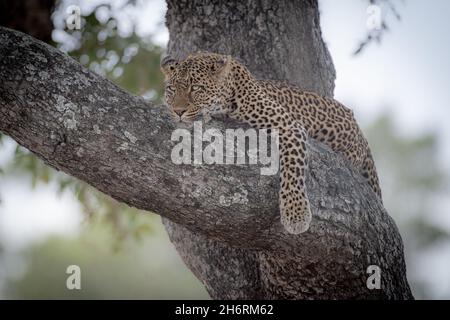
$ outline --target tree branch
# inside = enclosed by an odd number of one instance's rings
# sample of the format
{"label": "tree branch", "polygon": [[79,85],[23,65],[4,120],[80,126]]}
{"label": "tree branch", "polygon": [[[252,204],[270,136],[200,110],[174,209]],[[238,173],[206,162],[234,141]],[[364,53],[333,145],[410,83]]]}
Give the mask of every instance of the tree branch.
{"label": "tree branch", "polygon": [[[170,159],[171,149],[176,144],[169,139],[175,128],[163,106],[151,105],[139,97],[132,96],[109,81],[87,70],[65,54],[20,32],[0,27],[0,130],[37,155],[52,167],[77,177],[116,199],[138,208],[153,211],[207,238],[225,242],[236,247],[303,258],[304,267],[320,270],[320,266],[335,266],[335,272],[345,276],[336,281],[336,274],[320,275],[320,279],[338,288],[341,283],[357,280],[361,292],[352,292],[353,296],[373,295],[391,298],[412,298],[406,279],[402,242],[395,224],[371,189],[343,158],[317,142],[311,140],[308,147],[310,168],[307,177],[307,185],[313,212],[313,220],[309,232],[294,237],[285,231],[279,222],[277,197],[278,181],[277,176],[260,176],[258,166],[202,165],[174,165]],[[369,292],[365,285],[367,265],[376,264],[382,269],[383,283],[390,284],[376,292]],[[236,203],[229,205],[221,204],[220,197],[238,194],[248,201],[244,204]],[[222,129],[239,126],[239,124],[214,121],[206,126]]]}

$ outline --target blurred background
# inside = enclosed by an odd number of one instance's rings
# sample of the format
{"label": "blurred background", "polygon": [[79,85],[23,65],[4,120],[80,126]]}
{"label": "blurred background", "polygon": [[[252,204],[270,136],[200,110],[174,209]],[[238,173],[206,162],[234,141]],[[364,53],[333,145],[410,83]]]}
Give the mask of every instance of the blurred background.
{"label": "blurred background", "polygon": [[[353,110],[371,145],[382,184],[385,206],[396,222],[404,241],[408,278],[415,297],[419,299],[450,299],[450,162],[450,89],[450,42],[446,41],[450,28],[450,2],[446,0],[423,1],[417,0],[378,0],[383,17],[383,29],[376,38],[367,33],[367,8],[371,1],[361,0],[345,1],[319,0],[323,36],[332,55],[337,74],[335,97]],[[200,299],[209,298],[202,285],[185,266],[170,243],[158,216],[131,208],[117,202],[80,181],[50,168],[6,136],[0,134],[0,299],[33,298],[95,298]],[[35,24],[35,35],[57,47],[94,71],[106,77],[127,90],[155,102],[161,102],[162,76],[159,71],[159,60],[168,40],[168,33],[164,25],[165,4],[163,0],[134,1],[124,0],[60,0],[48,18],[49,23],[39,23],[48,11],[28,1],[28,8],[16,8],[22,20]],[[81,267],[81,290],[66,290],[66,267],[74,264]],[[71,5],[79,6],[82,15],[81,30],[67,30],[66,21]],[[11,27],[16,21],[7,21]]]}

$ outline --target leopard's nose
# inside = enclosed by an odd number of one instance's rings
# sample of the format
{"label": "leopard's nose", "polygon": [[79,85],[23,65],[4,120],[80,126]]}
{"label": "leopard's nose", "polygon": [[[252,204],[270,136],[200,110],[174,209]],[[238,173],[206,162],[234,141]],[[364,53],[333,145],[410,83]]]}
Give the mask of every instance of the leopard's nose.
{"label": "leopard's nose", "polygon": [[181,117],[185,112],[187,110],[183,109],[174,109],[174,111],[177,115]]}

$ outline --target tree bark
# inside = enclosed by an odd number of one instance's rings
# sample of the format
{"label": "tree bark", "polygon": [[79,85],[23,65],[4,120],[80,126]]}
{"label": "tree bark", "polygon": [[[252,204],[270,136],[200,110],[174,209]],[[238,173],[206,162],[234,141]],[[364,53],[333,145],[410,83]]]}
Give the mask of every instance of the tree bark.
{"label": "tree bark", "polygon": [[[205,285],[213,298],[378,298],[407,299],[412,297],[406,278],[402,241],[395,225],[372,190],[344,159],[320,143],[311,140],[308,145],[310,167],[306,180],[313,213],[313,220],[309,232],[294,237],[285,232],[279,221],[277,198],[278,180],[277,176],[261,176],[257,165],[226,166],[214,165],[206,166],[176,165],[169,160],[172,148],[171,134],[175,128],[164,107],[148,104],[143,99],[133,96],[101,77],[92,73],[64,54],[49,46],[17,31],[0,27],[0,130],[36,154],[51,166],[79,178],[118,200],[141,209],[153,211],[173,222],[166,222],[171,237],[186,262]],[[369,290],[366,285],[368,265],[379,265],[383,284],[380,290]],[[214,121],[204,127],[222,129],[241,126],[236,123]],[[238,195],[246,204],[220,202],[219,197]]]}

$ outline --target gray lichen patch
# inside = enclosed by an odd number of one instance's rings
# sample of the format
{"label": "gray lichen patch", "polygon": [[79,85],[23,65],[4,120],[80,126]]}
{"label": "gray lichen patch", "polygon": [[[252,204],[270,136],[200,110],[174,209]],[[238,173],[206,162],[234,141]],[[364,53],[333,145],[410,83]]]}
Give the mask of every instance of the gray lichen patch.
{"label": "gray lichen patch", "polygon": [[64,127],[71,130],[76,130],[78,122],[75,118],[80,108],[74,103],[68,100],[64,97],[60,95],[54,95],[56,102],[55,107],[58,112],[62,114],[58,119],[59,121],[63,123]]}
{"label": "gray lichen patch", "polygon": [[40,79],[46,81],[44,80],[48,80],[50,77],[49,73],[45,71],[40,71],[38,74]]}
{"label": "gray lichen patch", "polygon": [[81,147],[79,147],[76,152],[76,154],[78,157],[82,157],[84,153],[84,149]]}
{"label": "gray lichen patch", "polygon": [[117,149],[116,147],[116,152],[125,151],[129,149],[129,145],[128,142],[123,142]]}
{"label": "gray lichen patch", "polygon": [[77,127],[77,121],[73,118],[65,118],[63,121],[63,123],[64,127],[71,130],[75,130]]}
{"label": "gray lichen patch", "polygon": [[218,177],[220,179],[227,182],[233,182],[235,180],[234,177],[225,175],[219,174]]}
{"label": "gray lichen patch", "polygon": [[89,107],[86,106],[82,106],[82,114],[86,117],[90,117],[90,113],[89,109],[90,111]]}
{"label": "gray lichen patch", "polygon": [[97,124],[95,124],[94,126],[93,124],[93,129],[96,134],[101,134],[102,132]]}
{"label": "gray lichen patch", "polygon": [[69,110],[74,111],[78,111],[79,108],[78,107],[75,103],[72,102],[67,100],[64,96],[59,95],[55,95],[56,103],[56,105],[55,106],[58,111],[63,113]]}
{"label": "gray lichen patch", "polygon": [[137,139],[134,135],[127,131],[124,131],[124,134],[127,139],[132,143],[134,143],[132,144],[136,143]]}
{"label": "gray lichen patch", "polygon": [[25,66],[25,77],[26,81],[30,82],[34,82],[36,80],[35,77],[37,70],[35,66],[31,64],[29,64]]}
{"label": "gray lichen patch", "polygon": [[88,99],[91,103],[95,103],[96,102],[96,98],[91,94],[88,95]]}
{"label": "gray lichen patch", "polygon": [[203,185],[202,185],[195,188],[194,189],[191,194],[192,194],[193,197],[198,198],[202,198],[206,195],[207,196],[211,196],[213,192],[211,188],[207,186]]}
{"label": "gray lichen patch", "polygon": [[29,53],[33,58],[34,61],[39,61],[39,63],[44,64],[46,64],[48,61],[45,55],[39,51],[31,50],[30,49]]}
{"label": "gray lichen patch", "polygon": [[241,204],[245,205],[248,204],[248,191],[244,188],[241,186],[239,187],[240,191],[241,192],[236,192],[231,195],[227,196],[228,195],[220,195],[219,197],[219,201],[220,205],[227,207],[232,205],[233,204]]}

